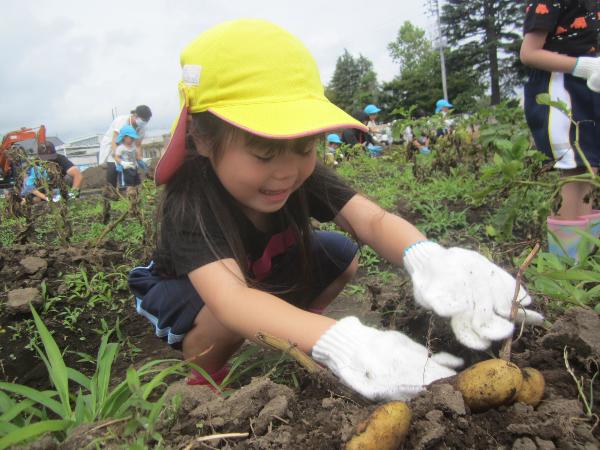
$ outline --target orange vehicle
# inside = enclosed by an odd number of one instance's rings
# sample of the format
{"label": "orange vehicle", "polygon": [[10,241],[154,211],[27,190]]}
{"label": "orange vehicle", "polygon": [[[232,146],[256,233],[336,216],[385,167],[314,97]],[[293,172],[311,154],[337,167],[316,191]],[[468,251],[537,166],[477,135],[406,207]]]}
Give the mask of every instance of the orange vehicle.
{"label": "orange vehicle", "polygon": [[46,142],[46,131],[44,125],[41,125],[37,128],[29,128],[23,127],[18,130],[6,133],[2,140],[0,147],[0,188],[9,187],[14,183],[14,174],[15,168],[8,154],[8,150],[14,146],[18,146],[18,143],[24,141],[31,139],[35,139],[36,143],[34,147],[33,153],[37,153],[37,145]]}

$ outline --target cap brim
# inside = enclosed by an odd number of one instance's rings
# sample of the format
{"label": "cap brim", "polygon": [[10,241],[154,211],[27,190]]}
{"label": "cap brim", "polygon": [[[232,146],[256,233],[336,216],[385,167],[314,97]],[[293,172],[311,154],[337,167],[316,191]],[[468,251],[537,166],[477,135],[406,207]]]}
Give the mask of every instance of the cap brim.
{"label": "cap brim", "polygon": [[349,128],[357,128],[367,131],[367,127],[327,100],[315,99],[305,99],[291,102],[269,103],[210,108],[209,111],[229,123],[248,132],[267,138],[278,139],[291,139],[318,134],[338,129]]}
{"label": "cap brim", "polygon": [[[315,99],[304,99],[291,102],[252,104],[210,108],[208,111],[225,121],[238,128],[253,134],[267,138],[276,139],[292,139],[324,133],[330,131],[348,128],[356,128],[366,132],[367,127],[327,100]],[[165,152],[157,164],[155,175],[155,181],[157,185],[167,183],[171,177],[182,165],[186,154],[186,128],[188,113],[188,109],[184,106],[181,111],[171,138]]]}
{"label": "cap brim", "polygon": [[188,109],[185,105],[181,111],[170,139],[165,151],[158,162],[155,171],[154,179],[156,185],[166,184],[171,177],[182,165],[185,157],[186,149],[186,130],[188,114]]}

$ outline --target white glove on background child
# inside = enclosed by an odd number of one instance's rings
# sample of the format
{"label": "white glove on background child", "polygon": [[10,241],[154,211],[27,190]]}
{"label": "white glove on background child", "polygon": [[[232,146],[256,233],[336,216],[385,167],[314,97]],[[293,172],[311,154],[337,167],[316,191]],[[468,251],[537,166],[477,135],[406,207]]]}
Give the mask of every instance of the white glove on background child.
{"label": "white glove on background child", "polygon": [[[512,334],[515,325],[509,319],[516,281],[512,276],[477,252],[460,248],[445,248],[430,241],[420,241],[405,250],[404,264],[412,279],[415,299],[422,306],[443,317],[450,317],[453,331],[459,341],[467,347],[478,350],[486,349],[492,341],[506,338]],[[535,311],[519,308],[517,320],[532,324],[541,324],[544,317]],[[531,298],[521,285],[519,293],[520,305],[525,306],[531,304]]]}
{"label": "white glove on background child", "polygon": [[121,163],[120,163],[124,170],[125,169],[134,169],[136,168],[136,164],[135,162],[125,161],[121,161]]}
{"label": "white glove on background child", "polygon": [[462,359],[447,353],[440,353],[430,356],[426,348],[397,331],[383,331],[363,325],[356,317],[347,317],[340,320],[323,334],[312,349],[312,357],[317,361],[326,365],[345,384],[365,397],[374,400],[408,400],[423,390],[426,385],[438,379],[449,377],[457,373],[451,369],[463,365]]}
{"label": "white glove on background child", "polygon": [[579,57],[572,73],[573,75],[587,80],[587,85],[593,92],[600,92],[600,59],[593,57]]}

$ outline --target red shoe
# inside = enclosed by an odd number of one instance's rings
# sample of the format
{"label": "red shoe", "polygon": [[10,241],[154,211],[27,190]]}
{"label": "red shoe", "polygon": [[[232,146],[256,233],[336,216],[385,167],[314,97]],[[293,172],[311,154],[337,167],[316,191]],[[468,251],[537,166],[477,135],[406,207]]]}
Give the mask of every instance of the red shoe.
{"label": "red shoe", "polygon": [[[191,369],[191,373],[186,380],[187,385],[200,385],[207,386],[217,393],[219,392],[201,373],[194,369]],[[229,373],[230,368],[227,364],[217,371],[209,374],[212,379],[216,385],[220,386],[223,381]]]}

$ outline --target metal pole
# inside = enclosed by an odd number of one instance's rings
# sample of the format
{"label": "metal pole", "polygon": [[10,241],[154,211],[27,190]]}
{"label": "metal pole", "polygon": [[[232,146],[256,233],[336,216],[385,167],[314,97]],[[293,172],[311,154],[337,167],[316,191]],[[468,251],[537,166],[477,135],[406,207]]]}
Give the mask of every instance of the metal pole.
{"label": "metal pole", "polygon": [[438,43],[440,55],[441,73],[443,93],[444,100],[448,100],[447,84],[445,63],[444,48],[445,43],[442,34],[440,18],[439,9],[439,0],[432,0],[432,6],[435,10],[437,30],[438,32]]}

